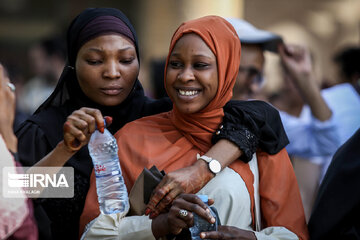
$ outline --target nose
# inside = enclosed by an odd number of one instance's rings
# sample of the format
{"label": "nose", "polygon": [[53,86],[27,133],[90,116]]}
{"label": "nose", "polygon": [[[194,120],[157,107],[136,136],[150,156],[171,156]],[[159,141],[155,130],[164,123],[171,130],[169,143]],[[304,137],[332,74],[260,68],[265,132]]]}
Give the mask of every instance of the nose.
{"label": "nose", "polygon": [[184,67],[179,73],[177,77],[177,79],[183,82],[186,82],[195,80],[195,77],[191,67],[190,66],[188,67]]}
{"label": "nose", "polygon": [[115,79],[120,77],[121,76],[120,72],[119,65],[116,61],[109,61],[109,62],[105,64],[105,68],[103,73],[104,77],[111,79]]}

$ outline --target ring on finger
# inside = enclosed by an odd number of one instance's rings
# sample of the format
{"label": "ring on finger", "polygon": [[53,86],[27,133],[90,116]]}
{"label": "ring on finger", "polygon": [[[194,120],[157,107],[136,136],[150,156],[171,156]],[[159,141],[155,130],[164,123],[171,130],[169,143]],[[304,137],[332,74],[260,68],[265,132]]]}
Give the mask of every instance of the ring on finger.
{"label": "ring on finger", "polygon": [[180,209],[179,211],[179,215],[181,218],[185,218],[188,214],[188,211],[183,209]]}
{"label": "ring on finger", "polygon": [[7,85],[13,93],[14,91],[15,93],[16,88],[14,84],[10,82],[8,82]]}

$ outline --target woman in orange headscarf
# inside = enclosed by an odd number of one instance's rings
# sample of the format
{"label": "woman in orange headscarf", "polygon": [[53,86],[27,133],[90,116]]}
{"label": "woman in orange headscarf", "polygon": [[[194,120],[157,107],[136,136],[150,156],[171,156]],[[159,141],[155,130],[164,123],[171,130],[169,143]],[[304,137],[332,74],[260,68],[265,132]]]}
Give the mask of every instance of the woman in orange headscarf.
{"label": "woman in orange headscarf", "polygon": [[[232,98],[232,91],[238,72],[238,67],[240,63],[240,43],[235,31],[229,22],[220,17],[214,16],[208,16],[183,23],[173,35],[166,63],[165,78],[165,86],[168,94],[173,102],[173,110],[168,112],[140,119],[128,124],[114,136],[118,139],[119,151],[119,157],[126,185],[129,192],[144,168],[150,168],[153,164],[159,169],[169,172],[189,166],[197,160],[197,154],[203,155],[211,146],[211,135],[218,127],[224,115],[223,106]],[[253,156],[255,170],[251,169],[250,165],[241,161],[235,161],[221,173],[208,183],[202,191],[215,199],[215,205],[219,212],[223,224],[239,227],[250,231],[254,230],[257,238],[269,235],[286,239],[307,239],[307,232],[302,204],[295,176],[285,148],[276,155],[270,155],[259,151]],[[95,181],[93,177],[89,190],[81,220],[83,226],[99,215]],[[162,221],[168,222],[175,217],[172,213],[166,213],[147,223],[155,237],[159,237],[171,230],[158,228],[168,228],[169,224],[158,224]],[[205,190],[210,183],[215,187],[221,185],[221,189],[231,188],[228,196],[234,199],[228,204],[222,200],[217,202],[216,198],[225,196],[211,187]],[[259,196],[259,204],[257,208],[257,196]]]}

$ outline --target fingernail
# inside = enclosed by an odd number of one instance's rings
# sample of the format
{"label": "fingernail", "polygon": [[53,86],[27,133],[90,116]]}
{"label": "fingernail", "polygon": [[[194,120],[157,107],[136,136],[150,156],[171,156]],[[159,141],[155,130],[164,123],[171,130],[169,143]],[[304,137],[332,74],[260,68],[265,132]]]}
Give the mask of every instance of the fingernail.
{"label": "fingernail", "polygon": [[210,223],[215,223],[215,221],[216,221],[214,217],[212,217],[210,221],[212,222]]}
{"label": "fingernail", "polygon": [[205,233],[200,233],[200,237],[204,239],[205,237]]}
{"label": "fingernail", "polygon": [[210,211],[208,207],[206,210],[207,213],[210,213]]}
{"label": "fingernail", "polygon": [[112,123],[113,119],[113,118],[109,116],[106,116],[104,117],[107,124],[108,125],[110,125]]}
{"label": "fingernail", "polygon": [[101,127],[100,130],[101,133],[104,133],[104,127]]}
{"label": "fingernail", "polygon": [[151,211],[151,209],[147,208],[146,207],[145,214],[145,215],[149,215]]}

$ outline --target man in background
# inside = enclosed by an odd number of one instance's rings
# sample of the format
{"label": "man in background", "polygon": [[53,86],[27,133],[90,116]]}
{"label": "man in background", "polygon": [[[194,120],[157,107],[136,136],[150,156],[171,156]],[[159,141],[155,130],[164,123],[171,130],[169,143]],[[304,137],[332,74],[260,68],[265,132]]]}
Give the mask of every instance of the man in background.
{"label": "man in background", "polygon": [[[323,174],[319,171],[325,172],[328,165],[329,160],[339,146],[337,127],[334,121],[332,112],[322,96],[317,82],[314,76],[312,63],[309,51],[301,46],[284,44],[280,36],[269,32],[258,29],[246,21],[239,19],[227,19],[235,28],[242,44],[241,60],[238,77],[234,90],[234,99],[248,100],[261,97],[264,100],[262,89],[264,82],[263,74],[265,61],[264,52],[269,51],[279,54],[284,72],[279,78],[283,78],[285,83],[277,96],[276,102],[272,102],[280,111],[281,118],[289,139],[291,143],[286,148],[293,160],[298,158],[310,160],[298,165],[294,164],[295,171],[297,176],[307,219],[309,218],[312,206],[320,179]],[[316,171],[313,171],[313,165],[319,166]]]}

